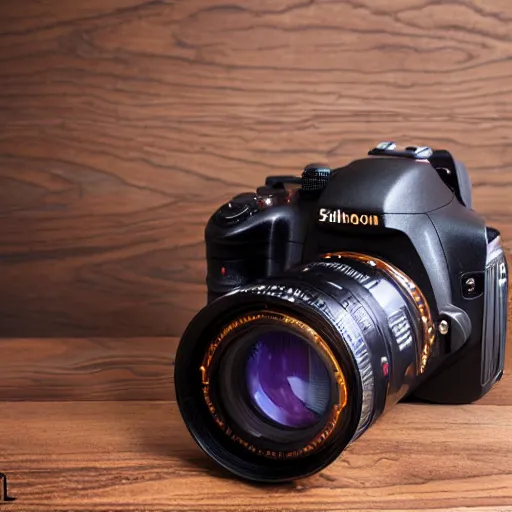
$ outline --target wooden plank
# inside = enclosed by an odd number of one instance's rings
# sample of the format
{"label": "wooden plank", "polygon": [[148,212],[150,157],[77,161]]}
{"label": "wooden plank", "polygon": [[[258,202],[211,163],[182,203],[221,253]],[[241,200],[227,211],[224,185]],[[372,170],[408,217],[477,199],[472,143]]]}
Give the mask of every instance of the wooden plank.
{"label": "wooden plank", "polygon": [[0,428],[1,470],[8,474],[11,495],[16,498],[8,510],[25,512],[46,510],[59,511],[208,511],[266,511],[305,510],[315,511],[404,510],[512,510],[512,436],[512,406],[451,407],[400,405],[383,418],[346,451],[340,459],[316,476],[284,485],[256,486],[236,480],[220,469],[197,448],[182,423],[175,404],[154,402],[69,402],[65,403],[0,403]]}
{"label": "wooden plank", "polygon": [[0,339],[0,400],[166,400],[175,398],[173,383],[174,357],[178,340],[174,338],[120,338],[48,339]]}
{"label": "wooden plank", "polygon": [[268,173],[298,173],[308,161],[326,161],[335,167],[364,154],[377,140],[393,138],[448,148],[466,162],[475,181],[475,206],[512,241],[512,204],[510,200],[512,157],[512,106],[509,78],[512,72],[510,26],[512,3],[504,1],[486,2],[475,0],[445,4],[435,0],[361,0],[357,2],[270,0],[197,0],[174,2],[135,0],[47,0],[3,0],[0,5],[0,335],[6,337],[146,336],[178,336],[205,299],[203,227],[215,207],[237,192],[257,186]]}

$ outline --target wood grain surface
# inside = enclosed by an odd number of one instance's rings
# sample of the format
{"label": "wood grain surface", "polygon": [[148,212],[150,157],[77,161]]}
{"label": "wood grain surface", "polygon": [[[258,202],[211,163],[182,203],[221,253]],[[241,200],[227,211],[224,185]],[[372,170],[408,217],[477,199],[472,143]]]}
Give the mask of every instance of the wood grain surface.
{"label": "wood grain surface", "polygon": [[[175,400],[174,379],[174,355],[179,340],[175,338],[120,338],[48,339],[0,339],[0,401],[108,401],[121,400],[136,401],[145,400],[152,401]],[[512,329],[509,330],[504,377],[478,404],[512,406]]]}
{"label": "wood grain surface", "polygon": [[59,403],[0,403],[0,436],[1,468],[8,476],[11,494],[17,500],[0,507],[2,511],[44,512],[57,511],[190,511],[325,511],[412,510],[473,511],[477,510],[512,511],[512,407],[486,405],[450,407],[419,405],[400,405],[382,418],[325,471],[313,477],[284,485],[257,486],[235,480],[217,467],[196,447],[182,423],[175,404],[158,402],[63,402]]}
{"label": "wood grain surface", "polygon": [[347,0],[180,0],[2,0],[0,7],[0,331],[1,337],[178,336],[192,316],[205,302],[203,228],[213,209],[235,193],[259,185],[268,173],[296,173],[309,161],[324,160],[335,167],[364,154],[376,141],[391,139],[446,147],[467,163],[475,186],[475,205],[491,223],[502,229],[510,249],[512,237],[512,84],[512,3],[508,0]]}
{"label": "wood grain surface", "polygon": [[178,340],[174,338],[98,338],[58,339],[46,338],[44,339],[0,339],[0,400],[44,400],[169,400],[175,398],[173,381],[174,367],[174,357]]}

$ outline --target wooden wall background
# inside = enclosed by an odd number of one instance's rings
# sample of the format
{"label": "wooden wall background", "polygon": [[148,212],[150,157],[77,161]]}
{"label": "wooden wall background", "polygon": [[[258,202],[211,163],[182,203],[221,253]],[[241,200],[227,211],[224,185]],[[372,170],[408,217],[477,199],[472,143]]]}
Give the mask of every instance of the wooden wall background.
{"label": "wooden wall background", "polygon": [[0,336],[9,337],[179,336],[189,319],[205,303],[203,227],[213,209],[234,193],[257,186],[268,173],[294,173],[310,161],[324,160],[336,166],[365,153],[375,142],[387,139],[419,142],[449,149],[468,164],[475,187],[476,208],[505,233],[507,247],[512,248],[512,3],[508,0],[221,0],[3,0],[0,4]]}

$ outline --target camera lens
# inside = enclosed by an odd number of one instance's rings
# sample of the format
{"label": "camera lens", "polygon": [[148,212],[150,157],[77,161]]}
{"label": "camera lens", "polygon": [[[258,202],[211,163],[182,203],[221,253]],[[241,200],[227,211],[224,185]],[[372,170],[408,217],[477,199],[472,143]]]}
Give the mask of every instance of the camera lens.
{"label": "camera lens", "polygon": [[407,276],[391,265],[375,257],[353,253],[326,254],[320,260],[293,270],[282,276],[241,287],[210,303],[192,321],[184,334],[176,355],[175,376],[177,400],[187,427],[202,449],[224,467],[243,478],[260,481],[284,481],[315,473],[334,461],[349,444],[356,439],[387,409],[415,388],[434,347],[434,329],[428,306],[421,292]]}
{"label": "camera lens", "polygon": [[258,339],[251,348],[245,367],[245,377],[251,403],[264,416],[280,425],[293,428],[302,428],[314,425],[325,412],[329,403],[331,385],[329,373],[323,361],[312,347],[296,335],[279,332],[269,332]]}
{"label": "camera lens", "polygon": [[210,409],[210,414],[222,429],[229,424],[229,430],[248,451],[268,458],[283,458],[302,455],[314,449],[320,442],[319,437],[326,438],[333,434],[347,402],[346,377],[332,352],[321,336],[308,325],[294,317],[274,311],[258,310],[237,317],[222,328],[220,334],[212,340],[206,351],[201,367],[203,374],[203,392]]}

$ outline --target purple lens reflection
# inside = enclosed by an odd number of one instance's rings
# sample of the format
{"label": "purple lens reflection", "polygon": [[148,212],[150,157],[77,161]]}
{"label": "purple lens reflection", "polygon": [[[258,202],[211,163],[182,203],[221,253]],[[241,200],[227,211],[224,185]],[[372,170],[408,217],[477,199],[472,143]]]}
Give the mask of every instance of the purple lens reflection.
{"label": "purple lens reflection", "polygon": [[252,401],[266,417],[284,426],[302,428],[312,426],[327,409],[330,397],[331,381],[327,368],[315,350],[305,341],[293,334],[282,332],[270,332],[261,336],[254,346],[246,366],[247,385]]}

